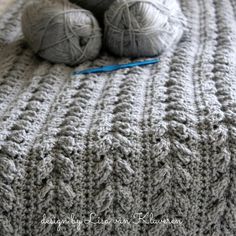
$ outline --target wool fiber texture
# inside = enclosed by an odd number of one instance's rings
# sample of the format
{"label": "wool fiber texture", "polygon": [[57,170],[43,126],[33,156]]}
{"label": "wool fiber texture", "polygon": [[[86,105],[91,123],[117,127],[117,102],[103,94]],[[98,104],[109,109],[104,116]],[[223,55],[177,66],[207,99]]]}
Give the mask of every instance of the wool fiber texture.
{"label": "wool fiber texture", "polygon": [[[159,64],[142,67],[131,68],[110,73],[82,75],[73,79],[69,76],[75,69],[62,65],[49,63],[36,56],[22,38],[20,18],[22,11],[28,0],[16,0],[5,14],[0,17],[0,236],[23,236],[27,235],[40,236],[88,236],[109,235],[119,236],[235,236],[236,182],[235,166],[236,160],[236,8],[235,0],[180,0],[181,9],[188,21],[187,29],[178,45],[172,47],[161,55]],[[129,63],[130,59],[120,59],[103,53],[98,59],[81,64],[80,69],[120,63]],[[130,224],[120,224],[113,222],[106,224],[90,224],[85,222],[93,212],[102,219],[130,219]],[[83,222],[79,231],[75,224],[62,224],[58,231],[58,225],[45,223],[44,219],[54,218],[60,221],[73,217]],[[139,213],[148,214],[145,222],[135,223]],[[149,224],[151,217],[164,223]],[[181,225],[167,222],[176,219],[183,221]]]}
{"label": "wool fiber texture", "polygon": [[44,1],[33,2],[26,6],[22,18],[22,30],[27,41],[35,53],[39,54],[43,58],[54,63],[63,63],[69,65],[76,65],[87,60],[91,60],[97,57],[101,49],[102,37],[99,25],[92,13],[73,4],[72,4],[65,0],[52,1],[48,0],[42,0]]}
{"label": "wool fiber texture", "polygon": [[111,52],[119,56],[140,57],[151,56],[155,56],[170,48],[180,40],[183,34],[184,28],[186,24],[186,19],[182,12],[178,0],[116,0],[106,12],[104,17],[105,31],[104,36],[105,44],[109,50]]}

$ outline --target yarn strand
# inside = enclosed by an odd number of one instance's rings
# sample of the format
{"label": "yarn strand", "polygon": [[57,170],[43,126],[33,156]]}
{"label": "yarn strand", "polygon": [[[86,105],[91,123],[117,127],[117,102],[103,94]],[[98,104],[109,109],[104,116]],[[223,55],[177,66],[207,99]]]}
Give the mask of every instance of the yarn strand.
{"label": "yarn strand", "polygon": [[34,2],[28,5],[25,9],[22,16],[22,30],[27,41],[33,51],[43,58],[53,63],[63,63],[72,66],[77,65],[87,60],[92,60],[96,58],[100,52],[102,41],[102,34],[98,22],[91,12],[66,1],[47,1],[45,0],[41,2]]}
{"label": "yarn strand", "polygon": [[[184,32],[186,24],[186,19],[182,12],[177,0],[115,0],[105,14],[104,20],[105,24],[105,43],[110,52],[116,55],[124,57],[151,57],[156,56],[175,44],[179,42]],[[121,45],[118,48],[117,45]]]}

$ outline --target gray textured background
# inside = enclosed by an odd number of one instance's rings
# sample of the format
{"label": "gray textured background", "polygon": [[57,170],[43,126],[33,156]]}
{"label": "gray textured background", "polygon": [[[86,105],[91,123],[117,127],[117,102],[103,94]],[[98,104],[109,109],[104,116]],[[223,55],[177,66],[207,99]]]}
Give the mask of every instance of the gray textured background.
{"label": "gray textured background", "polygon": [[[161,56],[161,63],[147,67],[129,69],[109,74],[82,76],[75,79],[70,78],[71,68],[60,65],[52,65],[34,56],[22,39],[19,20],[22,7],[27,0],[16,0],[7,13],[0,17],[0,235],[32,235],[36,236],[53,235],[101,235],[108,236],[112,235],[187,236],[193,235],[216,236],[232,236],[236,234],[236,115],[236,2],[232,0],[181,0],[182,9],[189,21],[189,30],[179,44]],[[57,232],[55,226],[40,224],[44,214],[62,219],[73,214],[79,219],[84,220],[92,212],[105,219],[118,217],[129,218],[137,212],[152,213],[156,219],[177,218],[183,222],[182,226],[169,224],[107,225],[83,225],[79,233],[70,225],[65,225]],[[119,59],[103,54],[96,61],[80,65],[81,69],[93,66],[127,62],[129,59]]]}

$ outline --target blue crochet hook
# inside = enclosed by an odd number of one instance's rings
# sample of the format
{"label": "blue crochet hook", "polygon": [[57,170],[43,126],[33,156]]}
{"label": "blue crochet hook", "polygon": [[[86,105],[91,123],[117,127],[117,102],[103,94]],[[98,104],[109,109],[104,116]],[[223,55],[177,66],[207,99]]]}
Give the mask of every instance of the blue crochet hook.
{"label": "blue crochet hook", "polygon": [[161,61],[158,59],[150,59],[148,60],[140,61],[124,64],[111,65],[100,67],[87,69],[79,71],[74,71],[73,74],[74,76],[84,74],[84,75],[94,73],[99,73],[110,72],[122,69],[131,68],[138,66],[142,66],[159,63]]}

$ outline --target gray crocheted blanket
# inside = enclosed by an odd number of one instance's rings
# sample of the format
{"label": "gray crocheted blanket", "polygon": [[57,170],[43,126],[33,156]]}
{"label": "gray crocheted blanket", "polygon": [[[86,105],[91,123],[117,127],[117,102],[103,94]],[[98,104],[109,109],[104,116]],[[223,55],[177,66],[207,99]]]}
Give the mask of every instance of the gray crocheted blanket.
{"label": "gray crocheted blanket", "polygon": [[[53,65],[35,56],[22,38],[20,23],[21,9],[28,0],[16,0],[7,12],[0,17],[0,236],[37,236],[72,235],[91,236],[95,235],[146,236],[236,236],[236,0],[181,0],[181,7],[189,22],[188,29],[180,43],[160,56],[161,64],[134,68],[105,74],[84,75],[72,79],[70,75],[73,69],[62,65]],[[103,52],[97,60],[80,65],[80,69],[108,64],[128,62],[130,60],[114,58]]]}

